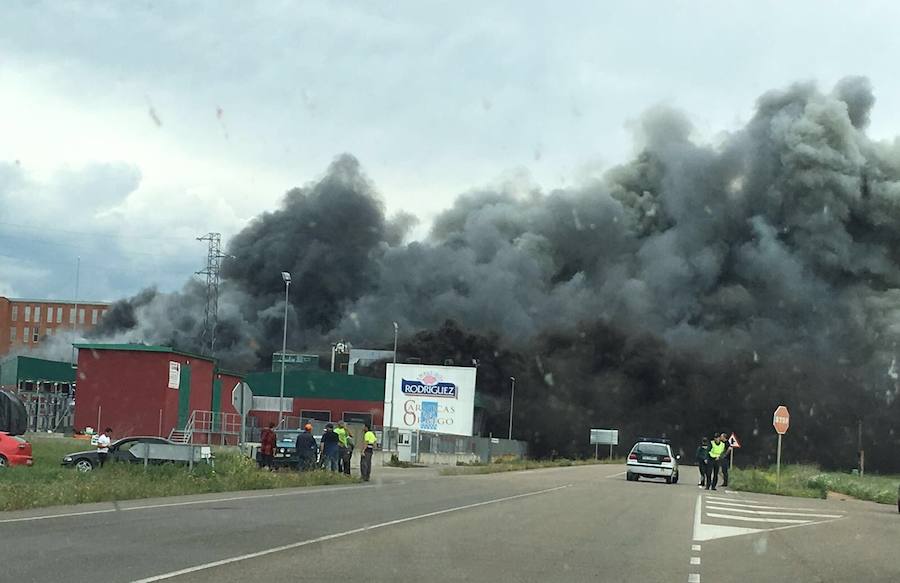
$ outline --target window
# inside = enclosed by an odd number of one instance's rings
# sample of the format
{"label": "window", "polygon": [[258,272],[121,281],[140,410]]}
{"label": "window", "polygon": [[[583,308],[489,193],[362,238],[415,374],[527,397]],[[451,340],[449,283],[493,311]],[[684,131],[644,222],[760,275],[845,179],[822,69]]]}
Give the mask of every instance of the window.
{"label": "window", "polygon": [[83,308],[78,310],[78,323],[82,325],[85,323],[85,308],[84,310]]}
{"label": "window", "polygon": [[369,426],[369,427],[373,427],[372,422],[372,413],[352,412],[344,412],[342,416],[343,421],[349,423],[354,423],[365,424]]}
{"label": "window", "polygon": [[45,334],[48,337],[52,336],[54,331],[55,330],[51,328],[47,328]]}
{"label": "window", "polygon": [[29,306],[25,306],[24,309],[24,321],[26,322],[30,322],[31,314],[31,307]]}
{"label": "window", "polygon": [[310,420],[326,421],[331,421],[331,411],[311,410],[302,410],[300,414],[301,420],[303,422]]}
{"label": "window", "polygon": [[33,339],[33,343],[35,343],[39,342],[40,336],[40,328],[36,326],[33,330],[33,334],[32,339]]}
{"label": "window", "polygon": [[57,324],[62,323],[63,317],[63,308],[61,307],[57,307],[56,316],[56,322]]}
{"label": "window", "polygon": [[23,339],[24,343],[29,343],[30,339],[30,328],[25,326],[24,330]]}
{"label": "window", "polygon": [[39,306],[35,306],[34,311],[34,322],[38,323],[41,319],[41,307]]}
{"label": "window", "polygon": [[11,327],[10,330],[10,342],[15,342],[17,337],[17,331],[16,327]]}
{"label": "window", "polygon": [[12,306],[11,319],[14,322],[18,320],[18,306]]}
{"label": "window", "polygon": [[98,319],[98,314],[99,310],[95,309],[92,310],[91,320],[91,324],[95,326],[97,325]]}
{"label": "window", "polygon": [[76,313],[75,308],[70,308],[69,311],[69,324],[75,324],[75,315]]}

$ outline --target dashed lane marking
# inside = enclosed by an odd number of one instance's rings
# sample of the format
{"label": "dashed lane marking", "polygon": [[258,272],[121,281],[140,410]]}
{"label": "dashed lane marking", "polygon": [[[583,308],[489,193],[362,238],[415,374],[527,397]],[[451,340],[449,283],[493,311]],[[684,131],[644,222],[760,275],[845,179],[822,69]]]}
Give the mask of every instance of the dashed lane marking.
{"label": "dashed lane marking", "polygon": [[695,544],[694,544],[691,546],[691,550],[694,551],[701,551],[701,545]]}
{"label": "dashed lane marking", "polygon": [[693,565],[699,565],[701,564],[701,560],[700,557],[691,557],[690,560],[690,564]]}
{"label": "dashed lane marking", "polygon": [[694,573],[688,575],[688,583],[700,583],[700,574]]}

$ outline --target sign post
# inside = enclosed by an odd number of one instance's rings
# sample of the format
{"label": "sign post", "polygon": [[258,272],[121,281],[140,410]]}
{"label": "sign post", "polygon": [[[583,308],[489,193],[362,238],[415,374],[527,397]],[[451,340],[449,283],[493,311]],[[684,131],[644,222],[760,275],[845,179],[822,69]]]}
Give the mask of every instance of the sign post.
{"label": "sign post", "polygon": [[590,443],[595,445],[595,457],[599,460],[599,445],[609,445],[610,449],[610,460],[612,457],[612,449],[613,445],[618,445],[618,430],[604,429],[590,429]]}
{"label": "sign post", "polygon": [[[242,446],[245,439],[246,416],[252,408],[253,393],[248,384],[244,382],[240,382],[234,388],[232,392],[232,404],[239,413],[241,417],[241,423],[239,443]],[[279,402],[279,409],[283,409],[283,403]]]}
{"label": "sign post", "polygon": [[733,458],[734,456],[734,450],[741,448],[740,442],[733,431],[728,440],[730,457],[729,462],[729,468],[734,468]]}
{"label": "sign post", "polygon": [[776,489],[780,489],[780,473],[782,442],[782,437],[788,430],[790,423],[790,415],[786,406],[780,405],[775,411],[773,417],[773,426],[778,434],[777,464],[776,475]]}

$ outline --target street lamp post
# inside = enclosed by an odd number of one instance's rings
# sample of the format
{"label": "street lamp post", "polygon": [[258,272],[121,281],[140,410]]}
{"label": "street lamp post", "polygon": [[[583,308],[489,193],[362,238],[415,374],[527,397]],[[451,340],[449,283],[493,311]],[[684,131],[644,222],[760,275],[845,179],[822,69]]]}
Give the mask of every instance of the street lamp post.
{"label": "street lamp post", "polygon": [[291,281],[291,273],[284,271],[281,273],[285,286],[285,303],[284,312],[283,337],[280,382],[278,427],[281,428],[283,420],[283,405],[284,393],[285,371],[286,349],[287,323],[289,292],[289,288]]}
{"label": "street lamp post", "polygon": [[[390,393],[391,397],[390,406],[389,427],[386,432],[389,437],[391,434],[391,429],[393,428],[394,406],[393,399],[395,388],[395,383],[397,360],[398,333],[399,327],[397,322],[393,322],[394,332],[393,364]],[[389,451],[392,451],[390,441],[388,438],[387,443]],[[382,456],[383,461],[384,456]]]}
{"label": "street lamp post", "polygon": [[516,381],[515,377],[511,376],[510,378],[511,384],[510,412],[509,417],[509,423],[508,440],[512,440],[513,420],[514,396],[515,392],[515,385]]}

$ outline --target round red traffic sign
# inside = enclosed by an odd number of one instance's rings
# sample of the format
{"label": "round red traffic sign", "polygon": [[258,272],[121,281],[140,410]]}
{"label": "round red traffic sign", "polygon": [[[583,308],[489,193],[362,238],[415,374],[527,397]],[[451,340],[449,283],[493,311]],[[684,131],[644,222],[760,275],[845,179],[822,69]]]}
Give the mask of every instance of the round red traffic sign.
{"label": "round red traffic sign", "polygon": [[773,417],[773,426],[778,434],[782,435],[787,432],[790,424],[790,415],[786,406],[782,405],[775,410]]}

